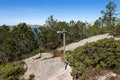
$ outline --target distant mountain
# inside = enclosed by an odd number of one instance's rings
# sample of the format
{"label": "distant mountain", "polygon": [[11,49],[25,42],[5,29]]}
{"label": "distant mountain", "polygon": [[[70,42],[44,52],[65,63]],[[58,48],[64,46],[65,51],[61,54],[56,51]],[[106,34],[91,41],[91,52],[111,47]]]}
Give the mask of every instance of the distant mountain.
{"label": "distant mountain", "polygon": [[36,27],[37,28],[41,26],[42,25],[27,25],[31,27],[31,28],[35,28]]}
{"label": "distant mountain", "polygon": [[[28,27],[29,26],[32,28],[37,28],[41,26],[42,25],[29,25],[28,23]],[[13,29],[14,26],[18,26],[16,25],[6,25],[10,27],[10,29]]]}

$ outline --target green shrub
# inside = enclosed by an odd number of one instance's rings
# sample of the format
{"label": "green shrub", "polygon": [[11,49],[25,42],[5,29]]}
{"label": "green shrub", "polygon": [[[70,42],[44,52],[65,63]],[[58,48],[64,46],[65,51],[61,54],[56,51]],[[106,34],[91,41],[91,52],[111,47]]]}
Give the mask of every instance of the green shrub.
{"label": "green shrub", "polygon": [[[100,40],[96,42],[88,43],[84,46],[80,47],[75,50],[71,52],[68,52],[66,56],[67,60],[72,68],[72,74],[73,76],[77,75],[78,76],[82,76],[82,78],[86,77],[85,76],[84,74],[83,76],[83,72],[85,75],[87,70],[85,69],[92,68],[96,68],[98,70],[109,70],[114,72],[120,74],[120,63],[119,65],[120,61],[120,42],[119,40],[115,40],[112,38],[109,39],[106,39]],[[81,79],[83,80],[85,79]]]}
{"label": "green shrub", "polygon": [[15,76],[9,76],[7,80],[19,80],[19,78]]}
{"label": "green shrub", "polygon": [[16,65],[13,63],[6,63],[8,64],[0,65],[0,80],[18,80],[19,74],[24,71],[24,68],[22,63],[19,64],[21,65]]}
{"label": "green shrub", "polygon": [[34,74],[30,74],[29,76],[29,80],[34,80],[35,75]]}

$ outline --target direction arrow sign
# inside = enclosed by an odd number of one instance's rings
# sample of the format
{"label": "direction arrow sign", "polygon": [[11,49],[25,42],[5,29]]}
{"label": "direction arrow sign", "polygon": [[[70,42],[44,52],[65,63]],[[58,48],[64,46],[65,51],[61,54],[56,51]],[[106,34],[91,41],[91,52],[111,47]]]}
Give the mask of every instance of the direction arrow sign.
{"label": "direction arrow sign", "polygon": [[63,33],[68,33],[70,31],[64,30]]}
{"label": "direction arrow sign", "polygon": [[71,31],[64,30],[62,31],[57,31],[57,33],[69,33]]}
{"label": "direction arrow sign", "polygon": [[63,33],[63,31],[57,31],[57,33]]}

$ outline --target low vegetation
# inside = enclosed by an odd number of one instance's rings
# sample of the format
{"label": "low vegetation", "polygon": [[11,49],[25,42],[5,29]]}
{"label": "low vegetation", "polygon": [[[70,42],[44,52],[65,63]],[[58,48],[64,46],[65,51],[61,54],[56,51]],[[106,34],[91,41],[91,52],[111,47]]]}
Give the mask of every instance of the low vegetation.
{"label": "low vegetation", "polygon": [[88,75],[87,74],[87,71],[92,68],[94,68],[98,70],[108,70],[114,72],[118,74],[120,74],[120,40],[115,40],[112,38],[108,39],[106,39],[100,40],[96,42],[88,43],[84,46],[80,47],[75,50],[71,52],[68,52],[67,55],[67,60],[71,66],[72,68],[72,76],[77,76],[77,78],[81,77],[82,79],[83,80],[87,80],[84,78],[88,78],[84,76]]}
{"label": "low vegetation", "polygon": [[23,75],[24,71],[25,71],[24,67],[24,63],[22,62],[16,62],[14,63],[9,63],[1,65],[0,66],[0,80],[19,80],[20,76]]}
{"label": "low vegetation", "polygon": [[115,37],[120,37],[120,25],[118,25],[111,31],[113,32],[109,33]]}
{"label": "low vegetation", "polygon": [[54,50],[53,53],[53,57],[58,57],[63,56],[63,51],[61,50],[62,51],[58,50]]}
{"label": "low vegetation", "polygon": [[30,74],[32,75],[29,75],[29,79],[27,80],[34,80],[35,75],[34,74]]}

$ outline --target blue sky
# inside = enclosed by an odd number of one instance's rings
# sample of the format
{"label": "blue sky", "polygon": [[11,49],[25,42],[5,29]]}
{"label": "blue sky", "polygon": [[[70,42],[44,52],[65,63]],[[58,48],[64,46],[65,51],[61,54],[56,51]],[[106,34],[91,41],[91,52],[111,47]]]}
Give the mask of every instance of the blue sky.
{"label": "blue sky", "polygon": [[120,13],[120,0],[0,0],[0,25],[6,24],[9,25],[15,25],[21,22],[26,22],[28,24],[40,24],[40,25],[44,24],[47,18],[51,15],[53,15],[55,19],[59,20],[60,21],[65,21],[69,22],[71,20],[75,20],[75,21],[79,20],[84,21],[93,22],[101,16],[103,16],[100,14],[101,10],[105,10],[105,5],[107,5],[109,1],[112,1],[116,3],[117,5],[117,12]]}

